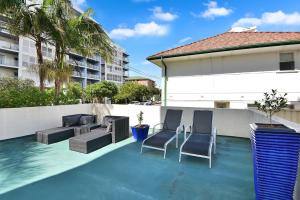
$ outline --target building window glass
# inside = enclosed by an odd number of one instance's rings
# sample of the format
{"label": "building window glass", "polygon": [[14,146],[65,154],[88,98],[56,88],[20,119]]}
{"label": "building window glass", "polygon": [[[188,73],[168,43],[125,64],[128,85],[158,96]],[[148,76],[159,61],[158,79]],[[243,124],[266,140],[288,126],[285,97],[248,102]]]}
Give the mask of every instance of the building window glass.
{"label": "building window glass", "polygon": [[280,53],[280,70],[294,70],[295,68],[294,58],[294,54],[292,53]]}

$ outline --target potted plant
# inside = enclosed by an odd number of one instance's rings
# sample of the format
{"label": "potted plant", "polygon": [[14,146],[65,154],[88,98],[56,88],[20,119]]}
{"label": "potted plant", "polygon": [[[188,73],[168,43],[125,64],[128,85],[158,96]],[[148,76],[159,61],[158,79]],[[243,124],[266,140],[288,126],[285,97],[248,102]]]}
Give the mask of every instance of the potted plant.
{"label": "potted plant", "polygon": [[141,142],[148,137],[149,125],[145,124],[142,124],[143,118],[143,114],[145,114],[141,111],[137,114],[138,124],[138,125],[131,127],[133,136],[136,141]]}
{"label": "potted plant", "polygon": [[264,99],[255,102],[255,104],[259,110],[265,112],[269,119],[269,123],[259,123],[251,124],[251,140],[253,157],[254,175],[256,198],[257,200],[262,199],[292,199],[295,182],[297,175],[297,170],[300,146],[300,134],[296,133],[295,130],[289,128],[281,124],[274,124],[272,120],[272,116],[287,106],[287,100],[286,98],[287,94],[279,95],[276,90],[273,90],[269,93],[264,93]]}

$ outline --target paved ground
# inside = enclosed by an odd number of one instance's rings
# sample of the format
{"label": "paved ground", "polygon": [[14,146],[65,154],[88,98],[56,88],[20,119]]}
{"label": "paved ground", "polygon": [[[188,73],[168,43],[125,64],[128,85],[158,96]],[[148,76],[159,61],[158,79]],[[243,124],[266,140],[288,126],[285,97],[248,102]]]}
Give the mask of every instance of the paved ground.
{"label": "paved ground", "polygon": [[250,145],[250,140],[227,137],[217,137],[217,153],[213,161],[212,169],[208,169],[208,160],[183,156],[182,163],[178,163],[178,151],[173,143],[167,153],[167,159],[163,160],[163,153],[158,151],[146,150],[143,154],[139,154],[140,144],[134,142],[131,138],[117,145],[110,145],[93,153],[87,155],[74,152],[68,150],[68,141],[57,143],[49,146],[36,143],[32,137],[17,139],[0,142],[0,199],[28,199],[32,200],[39,199],[47,200],[54,199],[87,199],[91,200],[102,199],[112,200],[117,199],[184,199],[191,200],[195,199],[204,200],[232,200],[255,199]]}

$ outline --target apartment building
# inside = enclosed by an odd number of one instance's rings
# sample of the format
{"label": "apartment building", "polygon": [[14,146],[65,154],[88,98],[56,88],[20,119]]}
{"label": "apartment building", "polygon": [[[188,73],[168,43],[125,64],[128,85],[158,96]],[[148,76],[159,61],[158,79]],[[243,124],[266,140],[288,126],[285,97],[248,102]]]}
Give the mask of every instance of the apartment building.
{"label": "apartment building", "polygon": [[[66,57],[66,61],[74,67],[72,78],[73,81],[77,81],[84,87],[89,84],[98,82],[102,80],[114,81],[117,85],[121,85],[128,76],[129,56],[123,48],[116,44],[113,44],[113,58],[111,62],[107,62],[99,55],[95,55],[88,58],[74,52],[70,52]],[[37,64],[37,59],[35,45],[34,41],[27,37],[18,37],[11,34],[5,29],[5,24],[7,21],[5,18],[0,16],[0,77],[14,77],[24,79],[31,79],[35,81],[36,85],[39,85],[39,79],[37,74],[33,69],[33,65]],[[45,60],[54,60],[55,48],[54,46],[44,44],[42,48],[43,54]],[[46,86],[52,86],[54,83],[46,83]],[[81,11],[75,11],[79,14]]]}
{"label": "apartment building", "polygon": [[277,89],[279,93],[288,93],[288,101],[295,105],[300,104],[300,32],[257,32],[252,30],[243,32],[227,32],[201,40],[179,47],[158,53],[152,56],[148,57],[148,60],[162,68],[162,99],[163,105],[172,106],[183,106],[217,108],[232,108],[243,109],[253,105],[255,100],[260,100],[263,96],[263,92],[269,92],[273,89]]}
{"label": "apartment building", "polygon": [[124,83],[129,74],[129,56],[124,49],[116,44],[114,44],[113,47],[113,58],[111,62],[110,63],[106,62],[102,59],[101,60],[101,80],[106,80],[115,82],[118,85]]}

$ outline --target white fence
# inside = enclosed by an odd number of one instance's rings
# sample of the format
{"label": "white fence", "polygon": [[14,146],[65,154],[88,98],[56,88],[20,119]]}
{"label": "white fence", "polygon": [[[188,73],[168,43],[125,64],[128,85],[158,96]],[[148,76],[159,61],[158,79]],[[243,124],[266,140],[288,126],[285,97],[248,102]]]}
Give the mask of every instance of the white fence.
{"label": "white fence", "polygon": [[[130,117],[130,125],[132,126],[138,123],[136,115],[142,110],[144,113],[144,122],[152,126],[163,121],[166,109],[170,108],[183,110],[183,122],[186,126],[192,123],[193,110],[202,109],[204,108],[178,107],[145,106],[137,105],[127,105],[105,104],[79,104],[77,105],[56,106],[38,107],[16,108],[4,109],[0,109],[0,140],[2,140],[34,134],[36,131],[61,126],[62,116],[66,115],[82,113],[93,114],[97,114],[99,123],[104,115],[121,115]],[[265,116],[258,112],[250,110],[240,109],[206,109],[214,112],[213,124],[218,130],[218,134],[221,135],[249,138],[249,124],[256,122],[267,122]],[[275,117],[274,119],[291,127],[299,130],[299,126],[297,124]]]}

